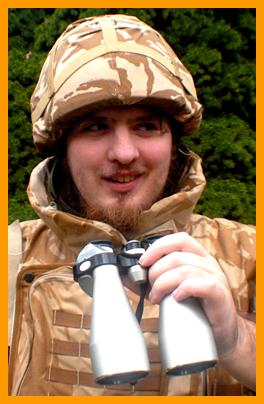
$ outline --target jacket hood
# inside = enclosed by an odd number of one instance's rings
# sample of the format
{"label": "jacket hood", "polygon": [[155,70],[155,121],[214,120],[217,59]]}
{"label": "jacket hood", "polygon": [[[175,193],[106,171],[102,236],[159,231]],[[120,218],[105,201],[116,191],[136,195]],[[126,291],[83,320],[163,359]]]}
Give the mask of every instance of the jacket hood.
{"label": "jacket hood", "polygon": [[[107,224],[93,220],[85,219],[76,215],[59,210],[48,191],[48,179],[50,175],[53,158],[47,158],[36,166],[32,172],[28,188],[28,194],[29,200],[34,210],[37,214],[58,237],[69,247],[74,250],[79,250],[81,246],[92,240],[100,239],[109,240],[121,244],[127,241],[122,233],[113,227]],[[147,236],[155,235],[179,231],[187,231],[191,215],[206,184],[202,169],[201,158],[192,152],[187,164],[181,181],[180,190],[176,193],[160,200],[153,204],[149,210],[143,211],[138,232],[133,238],[141,239]]]}

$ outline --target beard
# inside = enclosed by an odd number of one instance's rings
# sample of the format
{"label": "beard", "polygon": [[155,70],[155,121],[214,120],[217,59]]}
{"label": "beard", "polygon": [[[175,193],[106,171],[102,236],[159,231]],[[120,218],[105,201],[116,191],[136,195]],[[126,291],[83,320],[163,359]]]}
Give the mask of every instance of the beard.
{"label": "beard", "polygon": [[87,219],[99,221],[106,223],[112,226],[117,229],[124,234],[131,234],[136,233],[139,227],[140,221],[140,217],[143,210],[142,208],[131,206],[124,206],[123,207],[121,203],[119,206],[111,207],[106,207],[108,208],[98,206],[96,207],[87,205],[85,209],[86,213],[85,216]]}
{"label": "beard", "polygon": [[[144,209],[143,207],[135,207],[137,206],[126,204],[129,197],[128,193],[125,196],[126,202],[125,204],[121,194],[118,206],[112,206],[106,207],[98,205],[95,206],[86,201],[82,196],[77,187],[72,177],[66,158],[56,160],[56,166],[53,172],[52,180],[53,184],[52,189],[56,191],[52,193],[59,209],[90,220],[98,221],[109,224],[124,234],[132,234],[136,232],[139,226],[141,215]],[[65,178],[65,181],[61,181],[61,178]]]}
{"label": "beard", "polygon": [[[56,191],[54,197],[59,209],[90,220],[98,221],[109,224],[127,236],[131,236],[137,233],[140,224],[143,211],[151,207],[149,206],[142,206],[138,207],[132,204],[123,203],[122,195],[120,195],[120,203],[116,206],[112,207],[94,206],[90,204],[82,196],[74,182],[68,165],[66,155],[56,160],[56,168],[53,173],[53,187]],[[166,183],[158,199],[168,196],[176,191],[183,169],[179,163],[180,159],[176,157],[178,149],[174,146],[172,150],[170,170]],[[127,193],[124,199],[128,200],[129,196]],[[62,177],[66,181],[61,181]]]}

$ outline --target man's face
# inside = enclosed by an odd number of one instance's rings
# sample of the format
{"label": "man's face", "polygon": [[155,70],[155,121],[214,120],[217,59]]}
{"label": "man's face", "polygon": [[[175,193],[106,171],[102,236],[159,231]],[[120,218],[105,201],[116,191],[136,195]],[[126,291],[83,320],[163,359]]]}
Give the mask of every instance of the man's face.
{"label": "man's face", "polygon": [[138,212],[148,209],[161,195],[165,186],[170,167],[172,144],[172,134],[167,120],[151,108],[143,107],[114,107],[97,112],[82,119],[72,128],[67,143],[67,161],[73,180],[87,207],[87,212],[97,211],[96,218],[98,218],[98,211],[122,212],[123,216],[132,211]]}

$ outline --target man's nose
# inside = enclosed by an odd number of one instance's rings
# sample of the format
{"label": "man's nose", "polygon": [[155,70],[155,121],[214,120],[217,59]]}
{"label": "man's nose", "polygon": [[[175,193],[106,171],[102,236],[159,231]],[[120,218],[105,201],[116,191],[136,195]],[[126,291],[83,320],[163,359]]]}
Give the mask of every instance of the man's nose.
{"label": "man's nose", "polygon": [[115,129],[111,138],[111,143],[108,150],[108,159],[111,161],[117,161],[121,164],[129,164],[138,158],[139,154],[138,148],[136,143],[136,139],[126,126],[120,126]]}

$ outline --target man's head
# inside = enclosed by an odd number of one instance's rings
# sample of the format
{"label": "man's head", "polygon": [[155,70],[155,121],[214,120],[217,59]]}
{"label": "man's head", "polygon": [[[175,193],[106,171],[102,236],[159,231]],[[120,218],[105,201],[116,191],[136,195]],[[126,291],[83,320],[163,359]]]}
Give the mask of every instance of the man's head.
{"label": "man's head", "polygon": [[65,162],[84,205],[85,216],[116,223],[134,222],[142,210],[149,209],[153,203],[157,201],[163,193],[169,172],[172,152],[172,134],[169,124],[164,115],[151,108],[150,107],[113,107],[85,116],[71,128],[66,141],[66,149]]}
{"label": "man's head", "polygon": [[67,175],[67,182],[59,181],[60,195],[83,215],[115,224],[119,220],[121,226],[131,228],[138,219],[142,210],[146,210],[164,194],[172,168],[172,159],[175,154],[175,138],[172,134],[172,126],[178,125],[180,132],[189,133],[197,129],[201,119],[201,106],[197,100],[196,92],[191,75],[159,33],[136,18],[123,15],[113,15],[84,19],[70,25],[54,45],[43,67],[40,78],[31,100],[34,142],[39,150],[49,155],[56,154],[60,157],[60,165]]}

